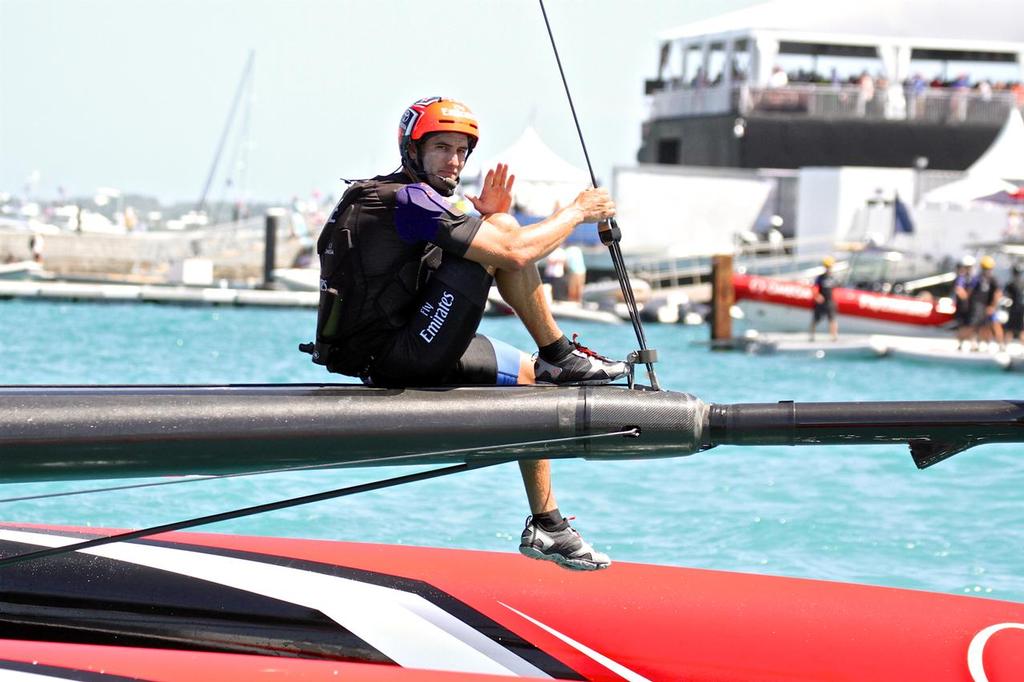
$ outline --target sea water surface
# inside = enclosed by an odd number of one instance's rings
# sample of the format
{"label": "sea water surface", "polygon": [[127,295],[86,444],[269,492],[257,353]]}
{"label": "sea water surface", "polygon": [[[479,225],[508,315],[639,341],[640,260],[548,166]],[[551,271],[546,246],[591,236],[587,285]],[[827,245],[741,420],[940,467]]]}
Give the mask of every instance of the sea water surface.
{"label": "sea water surface", "polygon": [[[619,462],[555,461],[552,468],[560,507],[591,542],[618,560],[885,585],[1024,602],[1024,445],[993,445],[976,448],[923,471],[917,470],[905,446],[718,448],[688,457]],[[84,384],[330,382],[345,378],[329,375],[295,348],[312,335],[315,313],[311,310],[0,301],[0,384]],[[707,339],[707,327],[647,326],[649,345],[659,350],[658,376],[665,388],[693,393],[708,402],[980,399],[1023,398],[1024,376],[990,369],[965,369],[890,359],[821,359],[714,352],[693,343]],[[424,545],[515,552],[528,509],[516,465],[503,466],[209,526],[206,531]],[[117,527],[142,527],[330,489],[414,470],[401,468],[299,472],[2,504],[0,521]],[[564,324],[587,344],[605,354],[623,356],[637,345],[630,325]],[[97,481],[0,484],[2,498],[98,486]],[[485,319],[483,332],[531,349],[529,337],[515,319]]]}

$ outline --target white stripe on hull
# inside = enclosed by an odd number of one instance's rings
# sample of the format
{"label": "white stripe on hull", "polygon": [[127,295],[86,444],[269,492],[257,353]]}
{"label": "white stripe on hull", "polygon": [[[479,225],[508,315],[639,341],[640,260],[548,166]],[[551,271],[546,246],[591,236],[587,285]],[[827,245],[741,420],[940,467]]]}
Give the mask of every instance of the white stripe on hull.
{"label": "white stripe on hull", "polygon": [[[330,575],[243,559],[159,546],[124,543],[79,550],[86,553],[204,580],[318,610],[403,667],[512,676],[550,677],[545,673],[419,595]],[[0,539],[48,547],[58,547],[79,542],[76,538],[25,531],[0,530]]]}

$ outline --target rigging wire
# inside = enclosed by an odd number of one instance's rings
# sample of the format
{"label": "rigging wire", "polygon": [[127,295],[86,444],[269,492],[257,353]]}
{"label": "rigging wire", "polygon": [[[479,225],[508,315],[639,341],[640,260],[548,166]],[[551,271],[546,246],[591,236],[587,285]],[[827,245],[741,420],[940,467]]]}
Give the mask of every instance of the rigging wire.
{"label": "rigging wire", "polygon": [[[599,228],[602,243],[608,246],[613,265],[630,317],[640,349],[638,355],[646,366],[652,389],[660,390],[653,365],[653,361],[656,356],[655,352],[649,349],[640,318],[635,298],[621,252],[619,241],[621,233],[615,219],[611,218],[607,223],[607,228]],[[575,125],[590,175],[592,184],[595,188],[599,186],[594,172],[563,67],[543,0],[538,0]]]}
{"label": "rigging wire", "polygon": [[416,458],[458,454],[562,443],[620,436],[629,437],[639,435],[639,429],[633,428],[614,432],[502,444],[471,447],[437,451],[421,452],[403,455],[369,458],[310,465],[300,465],[270,469],[204,476],[193,476],[167,481],[162,481],[32,495],[0,499],[0,504],[22,501],[35,500],[164,486],[205,481],[330,468],[353,467],[364,464],[389,463],[399,463],[404,460]]}
{"label": "rigging wire", "polygon": [[223,512],[88,540],[67,545],[19,554],[0,559],[0,568],[26,562],[119,542],[138,539],[154,535],[283,509],[429,479],[515,461],[515,457],[503,459],[460,464],[347,487]]}
{"label": "rigging wire", "polygon": [[[162,533],[181,530],[195,527],[342,497],[472,470],[485,468],[518,460],[519,457],[506,457],[499,459],[464,463],[346,487],[208,515],[75,543],[68,545],[19,554],[0,559],[0,568],[26,562],[119,542],[138,539]],[[551,439],[499,446],[492,445],[448,451],[453,452],[479,451],[520,445],[539,444],[616,436],[636,436],[640,434],[636,427],[612,433]],[[428,453],[415,453],[394,458],[385,458],[389,461],[423,455]],[[241,475],[229,474],[224,477]]]}

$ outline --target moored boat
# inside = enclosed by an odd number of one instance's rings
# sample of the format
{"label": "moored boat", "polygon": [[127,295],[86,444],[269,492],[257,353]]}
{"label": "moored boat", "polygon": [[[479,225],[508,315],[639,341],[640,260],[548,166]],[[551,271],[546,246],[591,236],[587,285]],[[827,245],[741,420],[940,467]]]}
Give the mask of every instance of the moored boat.
{"label": "moored boat", "polygon": [[[955,309],[952,300],[947,298],[922,298],[839,287],[832,290],[842,333],[918,336],[949,335]],[[745,323],[761,332],[783,332],[802,331],[809,328],[813,306],[813,286],[809,283],[745,274],[734,274],[732,279],[737,304],[743,312]]]}

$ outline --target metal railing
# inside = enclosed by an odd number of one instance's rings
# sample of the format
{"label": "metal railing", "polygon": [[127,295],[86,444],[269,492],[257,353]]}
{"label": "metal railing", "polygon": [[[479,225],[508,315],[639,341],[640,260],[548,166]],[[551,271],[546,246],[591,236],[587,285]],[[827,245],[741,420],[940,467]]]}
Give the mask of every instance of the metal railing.
{"label": "metal railing", "polygon": [[[775,276],[800,272],[820,265],[823,257],[833,253],[836,243],[830,238],[812,238],[802,240],[790,239],[774,242],[761,242],[737,246],[734,250],[734,269],[738,272],[770,276]],[[655,289],[675,288],[710,283],[712,260],[715,254],[694,254],[680,257],[650,256],[626,257],[626,263],[630,276],[645,280]]]}
{"label": "metal railing", "polygon": [[792,116],[825,119],[898,120],[939,123],[1003,123],[1013,108],[1022,108],[1016,94],[1005,90],[982,93],[976,90],[948,88],[927,88],[917,91],[898,85],[885,88],[863,89],[856,85],[803,84],[798,83],[776,88],[759,88],[746,85],[679,88],[657,91],[650,96],[650,119],[656,119],[730,113],[743,115]]}

